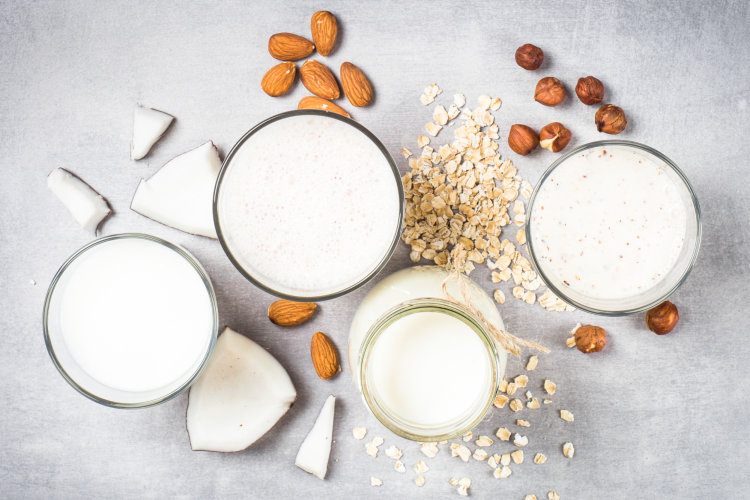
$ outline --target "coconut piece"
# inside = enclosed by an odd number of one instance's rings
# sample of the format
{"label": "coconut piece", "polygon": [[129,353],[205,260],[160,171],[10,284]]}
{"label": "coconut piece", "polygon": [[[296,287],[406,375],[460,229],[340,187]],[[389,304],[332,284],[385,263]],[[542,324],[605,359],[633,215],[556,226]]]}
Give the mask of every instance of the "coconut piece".
{"label": "coconut piece", "polygon": [[47,186],[62,202],[81,226],[96,237],[96,229],[101,222],[111,211],[106,201],[103,197],[77,176],[62,168],[56,168],[47,176]]}
{"label": "coconut piece", "polygon": [[140,160],[149,152],[151,148],[162,136],[174,119],[172,115],[153,109],[143,107],[137,104],[134,114],[134,124],[133,139],[131,143],[131,160]]}
{"label": "coconut piece", "polygon": [[182,231],[217,239],[213,218],[213,193],[221,163],[218,151],[212,141],[208,141],[197,148],[182,154],[169,161],[147,181],[141,179],[131,204],[131,209],[158,222]]}
{"label": "coconut piece", "polygon": [[288,374],[281,364],[266,350],[250,339],[227,327],[218,339],[211,357],[203,373],[190,389],[187,412],[187,428],[192,449],[209,451],[234,452],[246,449],[266,433],[287,411],[296,399],[296,391]]}
{"label": "coconut piece", "polygon": [[327,399],[313,427],[306,437],[301,446],[296,457],[295,465],[305,471],[312,474],[322,480],[325,478],[331,449],[334,418],[335,398],[332,394]]}

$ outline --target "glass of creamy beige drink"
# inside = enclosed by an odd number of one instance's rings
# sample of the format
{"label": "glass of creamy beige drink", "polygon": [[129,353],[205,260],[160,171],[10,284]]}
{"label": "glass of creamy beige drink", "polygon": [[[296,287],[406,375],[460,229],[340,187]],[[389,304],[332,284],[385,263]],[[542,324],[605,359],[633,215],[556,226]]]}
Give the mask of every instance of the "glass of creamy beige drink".
{"label": "glass of creamy beige drink", "polygon": [[547,170],[537,185],[530,200],[526,223],[530,260],[541,278],[555,294],[572,305],[596,314],[623,315],[646,310],[664,301],[686,280],[697,257],[701,238],[701,216],[699,204],[691,185],[680,169],[665,156],[649,147],[629,141],[602,141],[584,145],[563,156]]}
{"label": "glass of creamy beige drink", "polygon": [[375,136],[357,122],[339,115],[319,110],[297,110],[276,115],[259,124],[242,137],[226,157],[218,179],[214,197],[214,220],[221,245],[236,268],[249,280],[262,289],[274,295],[292,300],[320,301],[337,297],[353,291],[374,277],[387,262],[396,247],[403,218],[404,194],[396,165],[384,146]]}

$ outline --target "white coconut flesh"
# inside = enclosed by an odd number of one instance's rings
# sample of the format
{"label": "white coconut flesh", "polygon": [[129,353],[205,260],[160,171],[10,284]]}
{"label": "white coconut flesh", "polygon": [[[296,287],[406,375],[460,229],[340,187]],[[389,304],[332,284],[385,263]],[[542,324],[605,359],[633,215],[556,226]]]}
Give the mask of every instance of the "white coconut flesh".
{"label": "white coconut flesh", "polygon": [[288,374],[281,364],[266,350],[250,339],[227,327],[219,337],[211,357],[204,371],[190,389],[187,413],[187,428],[192,449],[222,452],[234,452],[246,449],[271,429],[290,407],[296,398],[296,391]]}
{"label": "white coconut flesh", "polygon": [[95,236],[97,228],[101,222],[111,211],[105,199],[78,177],[62,168],[56,168],[48,175],[47,186],[62,202],[81,226]]}
{"label": "white coconut flesh", "polygon": [[334,418],[335,398],[332,394],[327,399],[312,429],[306,437],[301,446],[295,460],[295,465],[305,471],[312,474],[322,480],[326,476],[331,449]]}
{"label": "white coconut flesh", "polygon": [[210,140],[197,148],[176,157],[165,164],[148,181],[141,179],[131,204],[131,209],[160,223],[189,233],[217,239],[213,218],[213,190],[222,164],[217,149]]}
{"label": "white coconut flesh", "polygon": [[153,109],[136,106],[134,114],[134,125],[133,138],[131,144],[131,160],[137,160],[142,159],[149,152],[151,148],[162,136],[174,119],[172,115]]}

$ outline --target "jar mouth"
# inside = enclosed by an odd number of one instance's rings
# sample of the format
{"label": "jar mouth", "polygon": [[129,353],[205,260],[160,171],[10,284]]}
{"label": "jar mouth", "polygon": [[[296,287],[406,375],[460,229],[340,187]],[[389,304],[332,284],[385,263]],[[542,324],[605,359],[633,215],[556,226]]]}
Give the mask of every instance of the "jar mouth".
{"label": "jar mouth", "polygon": [[[463,435],[477,425],[484,417],[494,401],[501,377],[498,347],[490,334],[475,315],[463,306],[445,300],[429,298],[409,300],[397,305],[386,312],[372,324],[360,349],[358,381],[365,404],[380,422],[387,428],[399,436],[415,441],[426,442],[435,442],[451,439]],[[410,315],[427,312],[440,313],[460,320],[476,333],[484,348],[488,369],[482,383],[482,388],[474,402],[458,415],[445,422],[422,424],[408,420],[391,409],[380,395],[373,372],[372,354],[375,346],[383,333],[394,323]]]}

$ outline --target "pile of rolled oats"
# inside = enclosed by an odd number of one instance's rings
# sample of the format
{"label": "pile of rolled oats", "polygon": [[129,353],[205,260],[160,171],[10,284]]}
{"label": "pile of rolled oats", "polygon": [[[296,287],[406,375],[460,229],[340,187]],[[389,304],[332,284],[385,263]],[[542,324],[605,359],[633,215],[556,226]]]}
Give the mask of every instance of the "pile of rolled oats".
{"label": "pile of rolled oats", "polygon": [[[519,227],[525,226],[526,208],[519,195],[528,200],[532,192],[531,183],[522,179],[511,160],[502,158],[498,150],[499,128],[491,111],[497,111],[501,105],[500,99],[484,95],[478,98],[479,106],[474,109],[464,108],[467,99],[459,92],[447,111],[441,103],[435,106],[432,122],[426,125],[427,134],[435,138],[445,126],[453,126],[457,119],[461,125],[454,129],[455,141],[435,148],[427,136],[419,136],[417,143],[422,152],[417,156],[404,147],[402,151],[412,170],[402,177],[406,198],[405,226],[401,237],[412,249],[410,256],[415,263],[423,258],[447,269],[451,267],[450,248],[460,242],[467,252],[467,275],[474,269],[474,264],[486,263],[492,273],[493,283],[514,280],[513,296],[531,304],[537,302],[536,292],[542,284],[529,262],[509,239],[500,239],[503,227],[513,224]],[[547,290],[538,300],[539,304],[551,311],[573,311],[572,307]],[[443,91],[434,83],[425,89],[420,101],[427,106]],[[516,243],[522,248],[526,243],[526,232],[520,228],[515,235]],[[500,304],[505,302],[505,294],[498,289],[493,296]]]}

